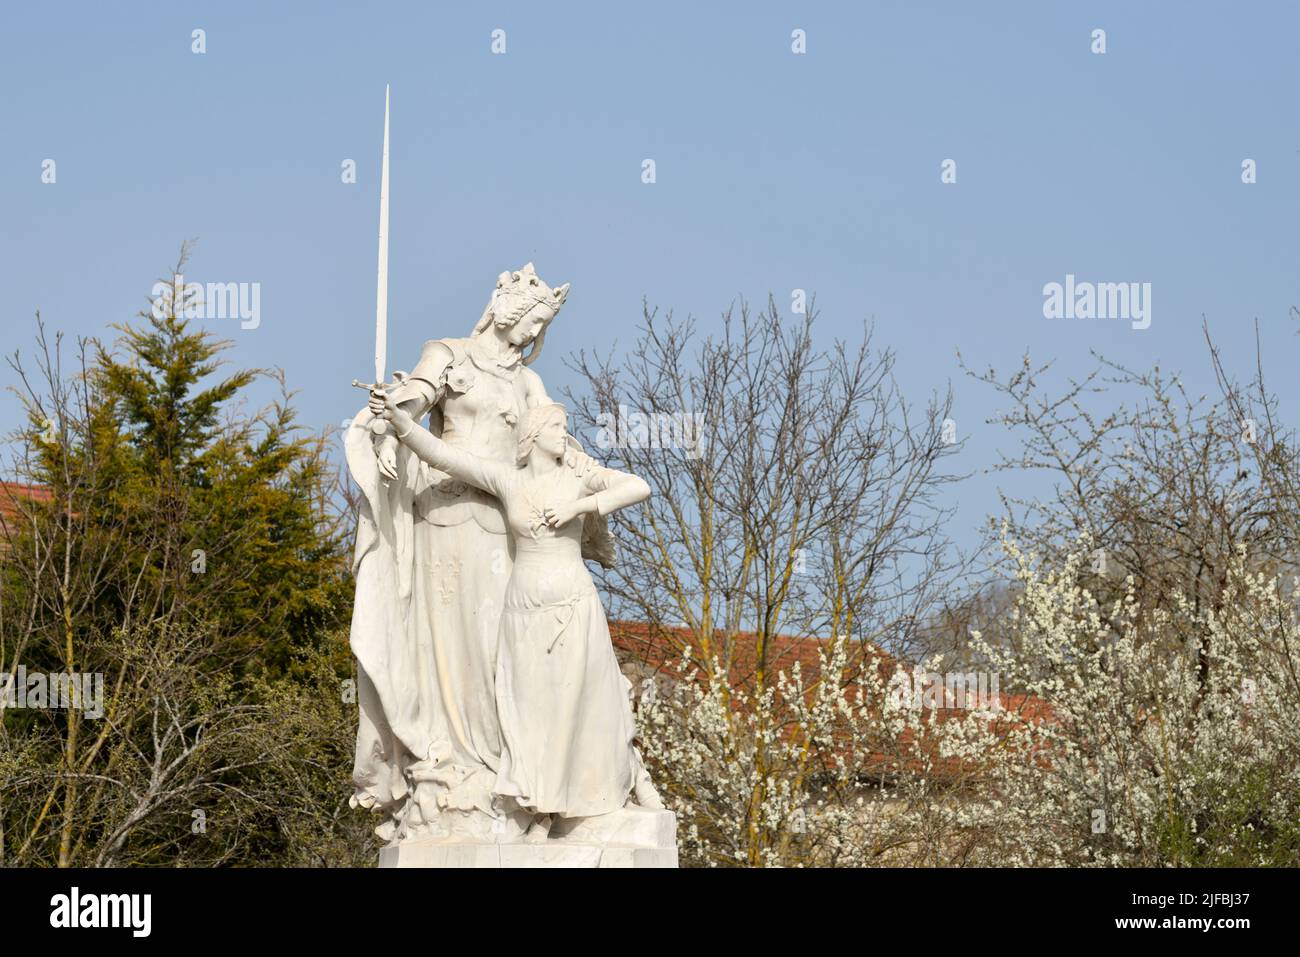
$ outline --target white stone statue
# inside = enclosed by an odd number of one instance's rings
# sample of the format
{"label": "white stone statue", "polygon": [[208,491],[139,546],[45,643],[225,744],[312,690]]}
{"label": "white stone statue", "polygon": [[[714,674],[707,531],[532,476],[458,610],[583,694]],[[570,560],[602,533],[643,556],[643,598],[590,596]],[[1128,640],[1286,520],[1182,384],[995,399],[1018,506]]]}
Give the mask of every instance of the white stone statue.
{"label": "white stone statue", "polygon": [[[530,265],[502,276],[470,337],[427,342],[416,367],[379,391],[352,423],[346,438],[348,463],[362,496],[354,565],[358,585],[350,641],[358,662],[360,715],[352,802],[383,814],[378,833],[394,846],[411,841],[454,841],[496,845],[544,841],[569,832],[594,842],[673,847],[671,815],[661,810],[629,824],[616,815],[634,791],[640,808],[662,807],[634,748],[628,684],[617,668],[604,615],[583,558],[612,563],[612,544],[602,516],[649,493],[640,479],[601,468],[567,435],[562,409],[550,402],[540,378],[529,369],[570,287],[548,288]],[[382,436],[371,435],[375,421],[392,420]],[[664,850],[646,866],[663,866]],[[577,827],[577,818],[604,823]],[[415,425],[427,414],[430,429]]]}
{"label": "white stone statue", "polygon": [[[501,748],[494,693],[497,628],[513,557],[503,511],[495,498],[419,461],[389,433],[372,438],[368,410],[355,416],[346,441],[351,473],[364,494],[354,561],[358,587],[350,642],[358,660],[361,719],[354,773],[355,803],[384,813],[386,820],[377,831],[384,838],[460,833],[487,837],[501,832],[491,793]],[[562,305],[569,287],[548,288],[529,266],[501,275],[483,315],[468,338],[428,341],[410,375],[398,374],[391,398],[413,418],[430,417],[432,429],[455,447],[505,463],[515,460],[515,425],[529,407],[549,401],[539,377],[526,367],[538,354],[546,328]]]}

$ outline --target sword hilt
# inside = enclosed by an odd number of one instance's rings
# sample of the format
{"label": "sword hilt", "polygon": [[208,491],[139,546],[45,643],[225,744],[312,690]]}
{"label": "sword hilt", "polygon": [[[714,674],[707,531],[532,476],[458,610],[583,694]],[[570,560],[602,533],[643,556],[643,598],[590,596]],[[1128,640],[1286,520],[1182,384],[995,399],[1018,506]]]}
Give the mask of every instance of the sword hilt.
{"label": "sword hilt", "polygon": [[[384,435],[387,431],[387,421],[381,418],[377,417],[370,422],[370,430],[374,435],[379,436]],[[352,382],[353,387],[364,389],[369,393],[372,389],[379,388],[383,388],[383,384],[375,385],[362,382],[354,378]]]}

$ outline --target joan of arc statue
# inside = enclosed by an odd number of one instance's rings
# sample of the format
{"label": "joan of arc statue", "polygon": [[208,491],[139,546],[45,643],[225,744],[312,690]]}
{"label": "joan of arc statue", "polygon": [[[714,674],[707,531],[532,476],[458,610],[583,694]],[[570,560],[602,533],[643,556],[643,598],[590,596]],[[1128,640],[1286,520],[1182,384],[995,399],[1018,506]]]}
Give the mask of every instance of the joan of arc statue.
{"label": "joan of arc statue", "polygon": [[[347,462],[362,495],[354,560],[356,599],[350,639],[358,664],[359,729],[355,759],[353,804],[377,811],[384,819],[376,832],[386,840],[427,836],[506,841],[529,825],[527,814],[503,815],[492,795],[503,748],[494,690],[499,622],[515,556],[502,504],[493,496],[419,459],[390,432],[377,437],[369,430],[374,415],[367,408],[354,417],[346,436]],[[500,275],[484,312],[468,337],[427,341],[416,366],[387,387],[394,404],[453,448],[507,465],[515,461],[518,425],[530,408],[551,404],[540,377],[528,367],[540,354],[547,328],[563,305],[570,286],[548,287],[530,265]],[[582,527],[583,557],[612,563],[612,544],[600,515],[588,515]],[[580,476],[595,465],[573,442],[567,457]]]}

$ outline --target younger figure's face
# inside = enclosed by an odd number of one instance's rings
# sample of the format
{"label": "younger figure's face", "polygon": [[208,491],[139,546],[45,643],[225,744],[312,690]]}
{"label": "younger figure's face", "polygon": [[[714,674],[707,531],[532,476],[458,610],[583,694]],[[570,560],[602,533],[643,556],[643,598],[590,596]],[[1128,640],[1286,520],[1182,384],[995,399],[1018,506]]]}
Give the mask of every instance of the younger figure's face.
{"label": "younger figure's face", "polygon": [[535,440],[537,447],[546,454],[550,456],[559,457],[563,455],[567,446],[567,424],[565,419],[559,416],[555,416],[548,419],[542,427]]}

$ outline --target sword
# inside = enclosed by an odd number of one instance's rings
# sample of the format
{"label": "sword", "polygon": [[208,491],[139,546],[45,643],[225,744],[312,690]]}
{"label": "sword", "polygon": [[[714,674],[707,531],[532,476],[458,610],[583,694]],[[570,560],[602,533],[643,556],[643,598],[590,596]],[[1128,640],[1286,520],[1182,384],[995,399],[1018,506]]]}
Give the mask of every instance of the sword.
{"label": "sword", "polygon": [[[386,375],[387,304],[389,205],[389,100],[390,88],[386,84],[384,132],[382,160],[378,249],[375,349],[374,360],[374,388],[378,389],[384,386]],[[370,428],[375,435],[383,435],[386,430],[386,423],[383,419],[377,418],[372,421]],[[371,386],[354,379],[352,385],[369,390]]]}

